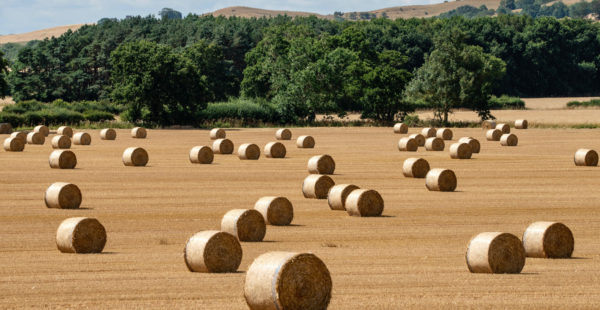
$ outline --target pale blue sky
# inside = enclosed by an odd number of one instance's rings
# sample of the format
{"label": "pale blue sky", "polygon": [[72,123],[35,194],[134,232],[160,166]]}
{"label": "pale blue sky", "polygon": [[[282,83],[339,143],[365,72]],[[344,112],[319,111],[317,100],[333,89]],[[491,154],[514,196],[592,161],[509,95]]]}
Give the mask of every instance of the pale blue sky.
{"label": "pale blue sky", "polygon": [[123,18],[128,15],[140,15],[145,16],[151,14],[156,15],[161,8],[169,7],[182,12],[184,16],[190,13],[200,14],[231,6],[245,6],[276,10],[297,10],[328,14],[338,11],[348,12],[357,11],[367,11],[382,8],[405,5],[424,4],[444,2],[441,0],[373,0],[369,1],[359,0],[247,0],[228,0],[212,1],[202,0],[198,1],[190,0],[172,1],[144,0],[8,0],[0,0],[0,34],[20,33],[69,24],[92,23],[104,17],[110,17]]}

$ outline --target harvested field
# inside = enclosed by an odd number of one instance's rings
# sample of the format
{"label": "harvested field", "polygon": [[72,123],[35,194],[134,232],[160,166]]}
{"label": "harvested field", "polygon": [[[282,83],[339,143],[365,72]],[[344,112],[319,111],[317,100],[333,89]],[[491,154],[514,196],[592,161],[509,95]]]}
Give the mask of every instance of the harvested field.
{"label": "harvested field", "polygon": [[[538,125],[566,126],[580,124],[600,124],[600,109],[575,109],[571,110],[492,110],[491,114],[497,118],[497,123],[505,122],[511,124],[511,128],[514,124],[514,121],[518,119],[527,119],[531,128]],[[476,122],[480,121],[476,113],[472,111],[457,111],[449,116],[449,121],[469,121]],[[433,112],[429,111],[421,111],[417,113],[418,117],[424,120],[433,118]]]}
{"label": "harvested field", "polygon": [[[294,133],[313,136],[319,142],[314,149],[296,149],[294,140],[283,141],[289,153],[281,160],[240,161],[236,155],[216,155],[212,165],[195,165],[189,162],[189,151],[194,145],[210,145],[208,130],[153,130],[147,139],[131,139],[128,130],[117,130],[116,141],[100,140],[99,130],[88,130],[94,142],[89,146],[72,145],[79,161],[76,170],[60,170],[47,167],[51,145],[27,145],[23,153],[2,152],[0,226],[0,308],[98,308],[107,309],[156,308],[247,309],[243,294],[245,274],[255,257],[269,251],[312,252],[325,262],[333,281],[330,309],[463,308],[596,308],[600,303],[600,208],[600,167],[575,167],[572,154],[579,148],[600,149],[600,131],[583,129],[531,129],[519,131],[519,146],[510,148],[485,140],[482,129],[452,129],[455,137],[472,136],[481,142],[481,152],[469,161],[452,160],[446,152],[398,152],[398,135],[390,128],[347,128],[294,128]],[[212,274],[188,272],[182,253],[187,240],[198,231],[219,229],[222,215],[234,208],[251,208],[262,196],[285,196],[294,205],[294,218],[290,226],[269,226],[263,243],[242,243],[243,257],[238,273]],[[485,231],[507,232],[520,237],[529,224],[536,221],[558,221],[570,227],[575,239],[574,259],[527,259],[521,275],[473,274],[468,271],[464,256],[470,238]],[[335,184],[354,184],[379,191],[386,204],[382,217],[361,218],[330,210],[326,200],[304,199],[301,190],[309,157],[328,153],[336,160]],[[90,217],[98,219],[106,229],[107,241],[103,254],[60,254],[55,245],[56,228],[69,217]],[[454,170],[459,182],[455,192],[429,192],[423,179],[404,178],[401,165],[407,157],[423,157],[433,167]],[[46,189],[52,182],[76,183],[85,197],[79,210],[47,209],[42,198]],[[261,147],[273,139],[273,128],[228,130],[227,137],[237,145],[249,140]],[[145,148],[152,157],[146,168],[125,167],[120,160],[123,150],[133,145]],[[513,117],[540,120],[515,110]],[[416,128],[409,128],[409,134],[421,131]]]}

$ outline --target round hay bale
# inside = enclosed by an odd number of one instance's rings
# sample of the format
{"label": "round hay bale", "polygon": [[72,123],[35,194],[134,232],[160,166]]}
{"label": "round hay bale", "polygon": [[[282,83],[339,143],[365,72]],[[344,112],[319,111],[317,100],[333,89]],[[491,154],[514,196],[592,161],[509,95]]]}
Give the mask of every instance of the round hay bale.
{"label": "round hay bale", "polygon": [[36,132],[29,132],[31,133],[27,134],[27,142],[28,144],[43,145],[45,142],[45,137],[42,133]]}
{"label": "round hay bale", "polygon": [[498,129],[491,129],[486,132],[486,139],[489,141],[499,141],[502,135],[502,131]]}
{"label": "round hay bale", "polygon": [[0,134],[11,134],[13,131],[12,125],[9,123],[0,123]]}
{"label": "round hay bale", "polygon": [[425,178],[430,169],[430,166],[426,159],[420,158],[409,158],[404,161],[403,168],[403,173],[405,177],[420,178]]}
{"label": "round hay bale", "polygon": [[132,138],[143,139],[145,139],[147,136],[147,131],[145,128],[141,127],[135,127],[131,130],[131,134]]}
{"label": "round hay bale", "polygon": [[430,137],[432,138],[427,138],[425,143],[425,147],[427,151],[443,151],[445,147],[445,144],[443,139],[438,137]]}
{"label": "round hay bale", "polygon": [[302,253],[280,252],[264,253],[254,260],[247,270],[244,287],[244,296],[249,309],[254,310],[315,309],[327,309],[331,298],[332,280],[326,265],[316,256],[310,253]]}
{"label": "round hay bale", "polygon": [[259,199],[255,204],[254,209],[261,213],[264,219],[265,223],[272,225],[280,226],[289,225],[292,221],[294,216],[292,203],[285,197],[281,197],[267,196]]}
{"label": "round hay bale", "polygon": [[546,258],[570,258],[574,249],[574,238],[570,229],[564,224],[556,222],[547,222],[542,221],[538,222],[535,222],[528,226],[523,235],[523,244],[527,257]]}
{"label": "round hay bale", "polygon": [[519,238],[509,233],[495,232],[485,232],[479,234],[470,240],[466,254],[466,260],[469,271],[473,273],[520,273],[524,266],[526,257],[524,248]]}
{"label": "round hay bale", "polygon": [[220,128],[212,128],[210,132],[210,138],[211,140],[224,139],[226,138],[226,131]]}
{"label": "round hay bale", "polygon": [[288,129],[287,128],[284,128],[276,130],[276,136],[275,134],[277,140],[291,140],[292,136],[292,132]]}
{"label": "round hay bale", "polygon": [[75,185],[70,183],[60,182],[56,182],[49,186],[46,191],[44,196],[44,200],[47,208],[70,209],[76,209],[80,207],[82,200],[82,195],[80,189]]}
{"label": "round hay bale", "polygon": [[458,140],[459,143],[466,143],[470,144],[472,153],[479,153],[480,151],[480,143],[478,140],[471,137],[463,137]]}
{"label": "round hay bale", "polygon": [[486,120],[482,122],[482,129],[486,130],[495,129],[496,127],[496,121],[490,120]]}
{"label": "round hay bale", "polygon": [[379,216],[382,214],[384,207],[384,202],[381,196],[378,192],[374,190],[360,189],[355,189],[347,197],[345,206],[348,214],[352,216],[368,217]]}
{"label": "round hay bale", "polygon": [[242,249],[238,239],[234,236],[226,232],[214,231],[204,231],[194,234],[187,242],[184,251],[184,260],[189,270],[193,272],[214,273],[218,273],[233,272],[237,271],[242,259]]}
{"label": "round hay bale", "polygon": [[286,150],[285,145],[279,142],[270,142],[265,145],[264,150],[265,156],[269,158],[284,158],[286,154]]}
{"label": "round hay bale", "polygon": [[516,135],[512,134],[503,134],[501,137],[500,141],[502,146],[517,146],[518,142],[518,139]]}
{"label": "round hay bale", "polygon": [[145,166],[149,160],[149,156],[146,150],[140,147],[128,147],[124,152],[122,156],[122,160],[125,166]]}
{"label": "round hay bale", "polygon": [[91,143],[91,135],[85,132],[78,132],[73,135],[73,144],[78,145],[90,145]]}
{"label": "round hay bale", "polygon": [[396,123],[393,128],[394,129],[394,133],[399,134],[404,134],[408,133],[408,125],[407,125],[403,123]]}
{"label": "round hay bale", "polygon": [[421,134],[413,134],[408,137],[414,139],[415,139],[416,143],[417,141],[417,146],[421,147],[425,145],[426,137]]}
{"label": "round hay bale", "polygon": [[4,142],[4,147],[5,151],[14,152],[22,152],[24,149],[24,145],[25,147],[24,141],[18,138],[6,138]]}
{"label": "round hay bale", "polygon": [[514,127],[517,129],[528,129],[528,121],[524,119],[520,119],[522,120],[516,120],[515,123]]}
{"label": "round hay bale", "polygon": [[69,138],[73,137],[73,131],[71,127],[67,126],[62,126],[57,129],[57,134],[60,135],[66,136]]}
{"label": "round hay bale", "polygon": [[360,188],[358,186],[350,184],[339,184],[331,187],[327,196],[329,206],[331,210],[346,210],[345,206],[348,195],[353,191]]}
{"label": "round hay bale", "polygon": [[308,162],[308,172],[312,174],[325,174],[329,175],[333,175],[336,167],[335,162],[330,155],[324,154],[326,155],[317,155],[310,158]]}
{"label": "round hay bale", "polygon": [[449,147],[450,153],[450,157],[453,159],[470,159],[472,155],[471,144],[462,142],[458,142],[453,144]]}
{"label": "round hay bale", "polygon": [[60,169],[74,169],[77,164],[76,154],[69,150],[56,150],[51,153],[49,160],[49,164],[51,168]]}
{"label": "round hay bale", "polygon": [[190,151],[189,158],[191,163],[206,164],[210,164],[213,162],[214,156],[213,152],[211,148],[207,146],[194,146]]}
{"label": "round hay bale", "polygon": [[27,133],[23,131],[18,131],[20,132],[14,132],[9,136],[12,138],[17,138],[22,140],[24,142],[22,143],[27,143],[27,138],[28,134]]}
{"label": "round hay bale", "polygon": [[504,134],[506,134],[510,133],[510,127],[509,125],[504,123],[499,123],[501,124],[497,124],[495,129],[502,130],[500,131]]}
{"label": "round hay bale", "polygon": [[260,156],[260,148],[255,144],[247,143],[249,144],[242,144],[238,149],[238,157],[243,160],[258,160]]}
{"label": "round hay bale", "polygon": [[418,149],[418,144],[417,140],[409,137],[404,137],[400,139],[398,143],[398,147],[399,151],[401,151],[416,152]]}
{"label": "round hay bale", "polygon": [[447,192],[456,190],[457,184],[457,179],[455,174],[452,170],[439,168],[436,168],[429,171],[426,176],[426,186],[428,190],[433,191],[443,191]]}
{"label": "round hay bale", "polygon": [[39,133],[46,137],[49,135],[49,128],[47,126],[43,125],[39,125],[34,128],[33,132]]}
{"label": "round hay bale", "polygon": [[311,174],[304,179],[302,186],[302,191],[305,198],[326,199],[329,191],[335,184],[335,183],[328,175]]}
{"label": "round hay bale", "polygon": [[450,129],[446,128],[441,128],[436,131],[436,137],[437,137],[444,140],[452,140],[453,136],[453,133]]}
{"label": "round hay bale", "polygon": [[214,154],[232,154],[233,152],[234,146],[231,140],[223,138],[224,139],[218,139],[213,142],[212,149]]}
{"label": "round hay bale", "polygon": [[421,134],[426,138],[435,137],[437,132],[438,131],[434,128],[430,127],[431,128],[424,128],[421,130]]}
{"label": "round hay bale", "polygon": [[69,149],[71,146],[71,140],[68,136],[62,135],[57,135],[52,138],[51,142],[54,149]]}
{"label": "round hay bale", "polygon": [[574,162],[576,166],[597,166],[598,164],[599,158],[598,154],[595,150],[587,149],[580,149],[576,151],[574,158]]}
{"label": "round hay bale", "polygon": [[298,138],[296,143],[298,148],[314,148],[315,144],[315,141],[313,137],[311,136],[305,136],[307,135],[303,136],[298,137]]}
{"label": "round hay bale", "polygon": [[58,228],[56,236],[56,243],[59,250],[64,253],[99,253],[103,250],[107,240],[106,231],[104,227],[96,218],[77,217],[69,218],[63,221]]}
{"label": "round hay bale", "polygon": [[114,129],[110,128],[105,128],[100,131],[100,136],[102,140],[115,140],[117,135],[116,131]]}
{"label": "round hay bale", "polygon": [[227,212],[224,216],[221,222],[221,231],[229,233],[238,238],[239,241],[254,242],[259,242],[263,240],[266,232],[266,226],[265,221],[261,213],[253,209],[235,209]]}

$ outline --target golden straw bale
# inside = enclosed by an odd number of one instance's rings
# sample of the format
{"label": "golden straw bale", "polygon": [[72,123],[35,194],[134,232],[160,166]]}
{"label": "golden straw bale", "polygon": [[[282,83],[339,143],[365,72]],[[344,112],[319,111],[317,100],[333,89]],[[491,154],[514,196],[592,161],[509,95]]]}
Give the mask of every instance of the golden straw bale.
{"label": "golden straw bale", "polygon": [[314,148],[315,144],[315,141],[313,137],[311,136],[305,135],[298,137],[298,138],[296,142],[298,148]]}
{"label": "golden straw bale", "polygon": [[384,202],[381,196],[378,192],[374,190],[360,189],[354,189],[348,196],[346,200],[345,207],[348,214],[352,216],[366,217],[379,216],[382,214],[384,207]]}
{"label": "golden straw bale", "polygon": [[453,144],[452,144],[449,149],[450,153],[450,157],[453,159],[470,159],[472,155],[471,145],[468,143],[462,142],[458,142]]}
{"label": "golden straw bale", "polygon": [[20,139],[25,143],[27,143],[27,139],[28,133],[23,131],[18,131],[20,132],[14,132],[9,136],[12,138],[16,138]]}
{"label": "golden straw bale", "polygon": [[212,128],[210,132],[210,138],[211,140],[224,139],[226,138],[226,131],[220,128]]}
{"label": "golden straw bale", "polygon": [[49,186],[46,191],[44,197],[45,204],[48,208],[69,209],[76,209],[80,207],[82,200],[82,195],[80,189],[74,184],[62,182],[56,182]]}
{"label": "golden straw bale", "polygon": [[69,149],[71,146],[71,140],[68,136],[62,135],[57,135],[52,138],[51,143],[53,148],[56,149]]}
{"label": "golden straw bale", "polygon": [[528,129],[528,121],[524,119],[520,119],[522,120],[516,120],[515,123],[515,129]]}
{"label": "golden straw bale", "polygon": [[426,159],[420,158],[409,158],[404,161],[403,168],[403,173],[405,177],[420,178],[425,178],[430,169],[430,166]]}
{"label": "golden straw bale", "polygon": [[480,151],[480,143],[477,139],[470,137],[463,137],[458,140],[459,143],[466,143],[470,144],[472,153],[479,153]]}
{"label": "golden straw bale", "polygon": [[331,210],[346,210],[345,204],[348,196],[354,190],[359,188],[358,186],[350,184],[341,184],[333,186],[330,190],[327,197],[329,206]]}
{"label": "golden straw bale", "polygon": [[587,149],[580,149],[576,151],[574,158],[574,162],[576,166],[597,166],[598,164],[599,158],[598,154],[595,150]]}
{"label": "golden straw bale", "polygon": [[486,132],[486,139],[489,141],[499,141],[502,135],[502,131],[498,129],[491,129]]}
{"label": "golden straw bale", "polygon": [[285,197],[266,196],[259,199],[255,204],[254,209],[261,213],[266,223],[272,225],[280,226],[289,225],[292,221],[294,216],[292,203]]}
{"label": "golden straw bale", "polygon": [[292,136],[292,132],[288,129],[287,128],[284,128],[276,130],[276,136],[275,134],[277,140],[291,140]]}
{"label": "golden straw bale", "polygon": [[440,138],[444,140],[452,140],[453,136],[453,131],[447,128],[441,128],[436,131],[436,137]]}
{"label": "golden straw bale", "polygon": [[211,148],[207,146],[195,146],[190,150],[189,157],[191,163],[206,164],[210,164],[213,162],[214,156],[213,152]]}
{"label": "golden straw bale", "polygon": [[495,129],[496,127],[496,121],[490,120],[486,120],[482,122],[482,129],[486,130]]}
{"label": "golden straw bale", "polygon": [[279,142],[270,142],[265,145],[264,150],[265,156],[268,158],[284,158],[286,155],[286,150],[285,145]]}
{"label": "golden straw bale", "polygon": [[538,222],[535,222],[528,226],[523,235],[523,244],[527,257],[548,258],[570,258],[574,249],[574,238],[570,229],[564,224],[556,222],[547,222],[542,221]]}
{"label": "golden straw bale", "polygon": [[236,237],[241,241],[252,242],[257,242],[262,241],[266,233],[266,225],[262,214],[256,210],[252,209],[234,209],[227,212],[224,216],[221,222],[221,231],[229,233]]}
{"label": "golden straw bale", "polygon": [[518,139],[516,135],[512,134],[503,134],[501,137],[500,141],[502,146],[517,146],[518,142]]}
{"label": "golden straw bale", "polygon": [[408,133],[408,129],[409,129],[407,125],[403,123],[396,123],[393,128],[394,129],[394,133],[400,134],[404,134]]}
{"label": "golden straw bale", "polygon": [[409,135],[409,138],[415,139],[417,143],[417,147],[418,145],[420,147],[425,146],[426,139],[424,135],[420,134],[416,133],[418,134],[415,134]]}
{"label": "golden straw bale", "polygon": [[311,174],[304,179],[302,186],[302,191],[305,198],[326,199],[330,188],[334,186],[335,182],[327,175]]}
{"label": "golden straw bale", "polygon": [[74,169],[77,164],[76,154],[69,150],[56,150],[51,153],[49,160],[49,164],[51,168],[60,169]]}
{"label": "golden straw bale", "polygon": [[117,135],[116,131],[114,129],[110,128],[105,128],[100,131],[100,136],[102,140],[115,140]]}
{"label": "golden straw bale", "polygon": [[99,253],[103,250],[107,240],[106,231],[104,227],[96,218],[77,217],[69,218],[63,221],[58,228],[56,236],[56,243],[59,250],[64,253]]}
{"label": "golden straw bale", "polygon": [[139,127],[135,127],[131,130],[131,134],[132,138],[145,139],[147,136],[147,131],[145,128]]}
{"label": "golden straw bale", "polygon": [[24,145],[25,147],[24,141],[19,138],[6,138],[4,142],[4,147],[5,151],[12,152],[22,152],[24,149]]}
{"label": "golden straw bale", "polygon": [[27,136],[27,142],[28,144],[43,145],[45,142],[45,137],[42,133],[36,132],[30,132]]}
{"label": "golden straw bale", "polygon": [[421,130],[421,134],[426,138],[435,137],[437,132],[438,131],[434,128],[430,127],[431,128],[424,128]]}
{"label": "golden straw bale", "polygon": [[234,146],[231,140],[224,138],[222,139],[218,139],[213,142],[212,149],[214,154],[232,154],[234,149]]}
{"label": "golden straw bale", "polygon": [[145,166],[149,160],[149,156],[146,150],[140,147],[128,147],[124,152],[122,156],[122,160],[125,166]]}
{"label": "golden straw bale", "polygon": [[12,125],[9,123],[0,123],[0,134],[11,134],[13,131]]}
{"label": "golden straw bale", "polygon": [[335,162],[330,155],[325,154],[323,155],[317,155],[310,158],[308,162],[308,172],[312,174],[326,174],[330,175],[334,174],[335,169],[336,167]]}
{"label": "golden straw bale", "polygon": [[243,160],[258,160],[260,156],[260,148],[255,144],[247,143],[249,144],[242,144],[238,149],[238,157]]}
{"label": "golden straw bale", "polygon": [[426,176],[426,186],[428,190],[433,191],[442,191],[446,192],[455,190],[457,186],[457,179],[455,174],[452,170],[439,168],[434,168],[429,171]]}
{"label": "golden straw bale", "polygon": [[425,147],[427,151],[443,151],[445,147],[445,144],[443,139],[438,137],[429,137],[431,138],[427,138],[425,143]]}
{"label": "golden straw bale", "polygon": [[506,134],[510,133],[510,126],[508,124],[504,123],[499,123],[501,124],[497,124],[495,129],[502,130],[500,131],[504,134]]}
{"label": "golden straw bale", "polygon": [[90,145],[91,143],[91,135],[85,132],[78,132],[73,135],[73,144],[78,145]]}
{"label": "golden straw bale", "polygon": [[466,254],[466,260],[469,271],[473,273],[520,273],[524,266],[526,257],[524,248],[519,238],[509,233],[495,232],[485,232],[479,234],[470,240]]}
{"label": "golden straw bale", "polygon": [[62,126],[57,129],[57,134],[60,135],[67,136],[68,138],[72,138],[73,136],[73,131],[71,127],[67,126]]}
{"label": "golden straw bale", "polygon": [[41,134],[45,137],[47,137],[49,134],[49,128],[47,126],[43,125],[39,125],[34,128],[33,132],[36,132]]}
{"label": "golden straw bale", "polygon": [[416,139],[408,137],[404,137],[400,139],[398,143],[398,147],[399,151],[417,152],[419,144],[418,143]]}
{"label": "golden straw bale", "polygon": [[242,249],[238,239],[234,236],[226,232],[216,231],[203,231],[195,234],[189,238],[184,249],[184,260],[189,270],[193,272],[214,273],[220,273],[233,272],[237,271],[242,259]]}

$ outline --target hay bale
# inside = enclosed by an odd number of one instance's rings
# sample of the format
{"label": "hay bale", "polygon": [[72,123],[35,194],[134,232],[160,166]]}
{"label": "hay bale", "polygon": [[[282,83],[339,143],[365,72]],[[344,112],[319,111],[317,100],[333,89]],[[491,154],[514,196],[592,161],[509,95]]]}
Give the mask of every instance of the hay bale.
{"label": "hay bale", "polygon": [[12,125],[9,123],[0,123],[0,134],[11,134],[13,131]]}
{"label": "hay bale", "polygon": [[325,154],[323,155],[317,155],[310,158],[308,162],[308,172],[312,174],[325,174],[329,175],[333,175],[336,167],[335,162],[330,155]]}
{"label": "hay bale", "polygon": [[516,135],[512,134],[503,134],[501,137],[500,141],[502,146],[517,146],[518,142],[518,139]]}
{"label": "hay bale", "polygon": [[44,200],[47,208],[70,209],[76,209],[80,207],[82,200],[82,195],[80,189],[75,185],[70,183],[60,182],[56,182],[49,186],[46,191],[44,196]]}
{"label": "hay bale", "polygon": [[22,140],[24,142],[22,143],[27,143],[27,139],[28,133],[23,131],[18,131],[20,132],[14,132],[9,136],[12,138],[17,138]]}
{"label": "hay bale", "polygon": [[265,156],[269,158],[284,158],[286,155],[286,150],[285,145],[279,142],[270,142],[265,145],[264,150]]}
{"label": "hay bale", "polygon": [[468,143],[461,142],[457,142],[457,143],[452,144],[449,149],[450,153],[450,157],[453,159],[470,159],[472,155],[471,145]]}
{"label": "hay bale", "polygon": [[193,272],[214,273],[218,273],[233,272],[237,271],[242,259],[242,249],[238,239],[234,236],[226,232],[214,231],[203,231],[195,234],[188,240],[184,249],[184,260],[188,269]]}
{"label": "hay bale", "polygon": [[67,126],[62,126],[57,129],[57,134],[60,135],[67,136],[68,138],[72,138],[73,136],[73,131],[71,127]]}
{"label": "hay bale", "polygon": [[297,138],[296,144],[298,148],[314,148],[315,144],[315,141],[313,137],[305,135],[306,136],[301,136]]}
{"label": "hay bale", "polygon": [[523,244],[527,257],[546,258],[570,258],[574,249],[574,238],[570,229],[565,225],[561,223],[540,221],[541,222],[535,222],[528,226],[523,235]]}
{"label": "hay bale", "polygon": [[384,207],[384,202],[381,196],[378,192],[374,190],[360,189],[355,189],[347,197],[345,205],[347,213],[352,216],[369,217],[375,216],[379,216],[382,214]]}
{"label": "hay bale", "polygon": [[447,192],[455,190],[457,186],[457,179],[455,173],[449,169],[436,168],[429,171],[426,176],[426,186],[428,190],[433,191],[443,191]]}
{"label": "hay bale", "polygon": [[4,142],[4,150],[10,152],[22,152],[24,149],[24,145],[25,147],[24,141],[18,138],[6,138]]}
{"label": "hay bale", "polygon": [[414,139],[415,139],[416,143],[417,141],[417,146],[421,147],[425,145],[426,137],[421,134],[413,134],[408,137]]}
{"label": "hay bale", "polygon": [[358,186],[350,184],[340,184],[332,187],[329,191],[327,197],[329,206],[331,210],[346,210],[345,206],[348,195],[353,191],[360,188]]}
{"label": "hay bale", "polygon": [[332,280],[326,265],[316,256],[310,253],[268,252],[255,259],[248,269],[245,280],[244,289],[244,296],[249,309],[254,310],[304,309],[308,310],[327,309],[331,298]]}
{"label": "hay bale", "polygon": [[45,137],[42,133],[36,132],[29,132],[31,133],[27,134],[27,142],[28,144],[43,145],[45,142]]}
{"label": "hay bale", "polygon": [[57,231],[56,238],[56,243],[59,250],[64,253],[101,253],[106,243],[107,237],[105,228],[96,218],[76,217],[73,218],[68,218],[61,223]]}
{"label": "hay bale", "polygon": [[394,133],[399,134],[404,134],[408,133],[408,129],[409,129],[408,125],[407,125],[403,123],[396,123],[393,128],[394,129]]}
{"label": "hay bale", "polygon": [[54,149],[69,149],[71,146],[71,140],[68,136],[62,135],[57,135],[52,138],[51,142]]}
{"label": "hay bale", "polygon": [[49,164],[51,168],[60,169],[74,169],[77,164],[76,154],[69,150],[56,150],[51,153],[49,160]]}
{"label": "hay bale", "polygon": [[502,131],[498,129],[491,129],[486,132],[486,139],[489,141],[499,141],[502,135]]}
{"label": "hay bale", "polygon": [[425,178],[430,169],[430,166],[426,159],[420,158],[409,158],[404,161],[403,166],[403,174],[405,177],[420,178]]}
{"label": "hay bale", "polygon": [[497,124],[495,129],[502,130],[500,131],[504,134],[506,134],[510,133],[510,127],[509,125],[504,123],[499,123],[501,124]]}
{"label": "hay bale", "polygon": [[328,175],[311,174],[304,179],[302,186],[302,191],[305,198],[326,199],[329,191],[335,184],[335,183]]}
{"label": "hay bale", "polygon": [[292,221],[294,216],[292,203],[285,197],[281,197],[267,196],[259,199],[255,204],[254,209],[261,213],[264,219],[265,223],[278,226],[289,225]]}
{"label": "hay bale", "polygon": [[124,152],[122,156],[122,160],[125,166],[145,166],[149,160],[149,156],[146,150],[140,147],[128,147]]}
{"label": "hay bale", "polygon": [[459,143],[466,143],[470,144],[472,153],[479,153],[480,151],[480,143],[478,140],[471,137],[463,137],[458,140]]}
{"label": "hay bale", "polygon": [[191,163],[206,164],[210,164],[213,162],[214,156],[213,152],[211,148],[207,146],[195,146],[190,150],[189,157]]}
{"label": "hay bale", "polygon": [[398,147],[399,151],[401,151],[416,152],[418,149],[418,144],[417,140],[409,137],[404,137],[400,139],[398,143]]}
{"label": "hay bale", "polygon": [[34,128],[33,132],[39,133],[46,137],[49,135],[49,128],[47,126],[43,125],[39,125]]}
{"label": "hay bale", "polygon": [[427,151],[443,151],[445,147],[445,144],[443,139],[438,137],[430,137],[432,138],[427,138],[425,143],[425,147]]}
{"label": "hay bale", "polygon": [[479,234],[470,240],[466,254],[466,260],[469,271],[473,273],[520,273],[525,263],[525,251],[521,242],[518,237],[508,233],[496,232],[485,232]]}
{"label": "hay bale", "polygon": [[436,131],[436,137],[437,137],[444,140],[452,140],[453,136],[453,133],[450,129],[446,128],[441,128]]}
{"label": "hay bale", "polygon": [[242,144],[238,149],[238,157],[243,160],[258,160],[260,156],[260,148],[255,144],[247,143],[249,144]]}
{"label": "hay bale", "polygon": [[482,129],[486,130],[495,129],[497,124],[496,125],[496,121],[490,120],[486,120],[482,122]]}
{"label": "hay bale", "polygon": [[212,149],[214,154],[232,154],[233,152],[234,146],[231,140],[223,138],[224,139],[218,139],[213,142]]}
{"label": "hay bale", "polygon": [[211,140],[224,139],[226,138],[226,131],[220,128],[212,128],[210,132],[210,138]]}
{"label": "hay bale", "polygon": [[520,119],[522,120],[516,120],[515,123],[514,127],[517,129],[527,129],[528,127],[528,121],[524,119]]}
{"label": "hay bale", "polygon": [[235,209],[227,212],[224,216],[221,222],[221,231],[229,233],[238,238],[239,241],[254,242],[259,242],[263,240],[266,232],[266,226],[265,221],[261,213],[253,209]]}
{"label": "hay bale", "polygon": [[292,136],[292,132],[288,129],[287,128],[283,128],[277,130],[275,135],[277,140],[291,140]]}
{"label": "hay bale", "polygon": [[110,128],[105,128],[100,131],[100,136],[102,140],[115,140],[117,135],[116,131],[114,129]]}
{"label": "hay bale", "polygon": [[131,134],[132,138],[143,139],[145,139],[147,136],[147,131],[145,128],[139,127],[135,127],[131,130]]}
{"label": "hay bale", "polygon": [[576,166],[597,166],[598,164],[599,158],[598,154],[595,150],[587,149],[580,149],[576,151],[574,158],[574,162]]}
{"label": "hay bale", "polygon": [[78,132],[73,135],[73,144],[78,145],[90,145],[91,143],[91,135],[85,132]]}
{"label": "hay bale", "polygon": [[431,128],[424,128],[421,130],[421,134],[426,138],[435,137],[437,132],[438,131],[434,128],[430,127]]}

